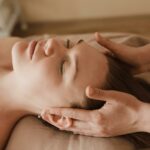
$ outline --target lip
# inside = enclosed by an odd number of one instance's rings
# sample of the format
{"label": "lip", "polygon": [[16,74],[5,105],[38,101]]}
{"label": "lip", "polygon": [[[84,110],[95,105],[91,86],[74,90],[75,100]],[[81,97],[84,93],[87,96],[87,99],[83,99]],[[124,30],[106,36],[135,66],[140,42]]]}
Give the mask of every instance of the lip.
{"label": "lip", "polygon": [[33,57],[35,50],[36,46],[38,42],[36,41],[31,41],[29,44],[29,55],[32,60],[32,56]]}

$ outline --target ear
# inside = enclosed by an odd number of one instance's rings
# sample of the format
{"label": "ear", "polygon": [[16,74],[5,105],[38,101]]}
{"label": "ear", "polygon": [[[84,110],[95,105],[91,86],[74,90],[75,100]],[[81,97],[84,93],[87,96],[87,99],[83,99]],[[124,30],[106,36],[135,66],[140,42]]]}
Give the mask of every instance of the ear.
{"label": "ear", "polygon": [[71,118],[62,116],[55,115],[53,114],[49,114],[51,113],[47,110],[46,110],[42,112],[41,115],[42,119],[51,124],[60,129],[63,129],[68,128],[72,126],[72,122],[73,122]]}

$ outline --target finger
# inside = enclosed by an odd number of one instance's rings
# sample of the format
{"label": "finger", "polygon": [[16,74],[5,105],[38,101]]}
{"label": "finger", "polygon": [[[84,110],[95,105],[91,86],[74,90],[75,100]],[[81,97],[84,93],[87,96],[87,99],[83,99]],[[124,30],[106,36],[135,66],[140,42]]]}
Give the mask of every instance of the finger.
{"label": "finger", "polygon": [[68,130],[64,130],[66,131],[70,131],[74,133],[75,134],[83,135],[87,136],[98,137],[107,137],[102,134],[100,134],[94,131],[93,133],[93,130],[86,130],[74,129],[70,129]]}
{"label": "finger", "polygon": [[96,41],[103,46],[107,48],[115,54],[121,56],[119,55],[124,55],[124,50],[126,50],[128,46],[122,44],[116,43],[112,41],[101,36],[100,35],[97,31],[95,34]]}
{"label": "finger", "polygon": [[64,128],[64,130],[66,130],[70,131],[76,129],[82,131],[86,131],[91,129],[90,123],[88,122],[77,120],[73,120],[73,122],[72,126],[68,127],[69,128]]}
{"label": "finger", "polygon": [[89,118],[91,111],[82,109],[66,108],[50,108],[49,111],[50,114],[62,116],[71,118],[84,121],[89,121]]}
{"label": "finger", "polygon": [[91,125],[86,122],[78,120],[73,120],[73,125],[71,127],[65,128],[60,128],[60,130],[71,131],[75,133],[81,134],[85,134],[86,133],[87,135],[87,131],[88,133],[91,129],[90,126]]}
{"label": "finger", "polygon": [[[88,135],[93,135],[91,134],[93,133],[89,134],[91,130],[85,128],[73,127],[71,128],[67,128],[63,129],[66,131],[70,131],[74,133],[75,134]],[[85,124],[85,126],[86,126],[86,125]]]}
{"label": "finger", "polygon": [[92,136],[93,135],[89,132],[91,131],[81,131],[77,129],[72,130],[70,131],[73,132],[75,134],[88,136]]}
{"label": "finger", "polygon": [[[138,49],[138,48],[133,47],[122,44],[117,43],[105,38],[101,36],[100,35],[99,33],[95,33],[95,37],[98,43],[107,48],[114,54],[115,54],[116,57],[121,60],[132,66],[138,66],[141,62],[141,57],[139,60],[138,56],[139,58],[139,53],[137,53]],[[132,59],[135,57],[137,59]],[[143,65],[143,60],[142,63]]]}
{"label": "finger", "polygon": [[111,90],[107,90],[107,91],[96,88],[93,88],[89,86],[86,88],[86,95],[90,98],[103,101],[108,101],[106,102],[110,101],[114,101],[119,100],[117,99],[121,96],[118,96],[122,93],[120,92],[119,92]]}
{"label": "finger", "polygon": [[73,132],[73,134],[83,135],[90,136],[92,135],[88,132],[90,131],[83,131],[76,129],[72,129],[68,130],[64,130],[67,131]]}
{"label": "finger", "polygon": [[135,68],[132,70],[132,74],[137,74],[146,72],[150,71],[150,64],[147,64],[143,65],[140,67]]}
{"label": "finger", "polygon": [[140,63],[136,60],[138,59],[133,59],[133,58],[138,56],[137,52],[137,48],[132,47],[122,44],[116,43],[99,35],[99,33],[95,33],[95,37],[98,43],[107,48],[119,59],[132,66],[136,66]]}

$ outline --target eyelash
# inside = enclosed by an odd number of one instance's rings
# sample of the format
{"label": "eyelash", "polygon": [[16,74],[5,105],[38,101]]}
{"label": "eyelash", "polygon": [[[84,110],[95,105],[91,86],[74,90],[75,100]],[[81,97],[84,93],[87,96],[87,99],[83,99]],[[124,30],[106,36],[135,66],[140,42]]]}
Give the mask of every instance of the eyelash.
{"label": "eyelash", "polygon": [[63,71],[64,69],[64,65],[66,60],[63,60],[61,63],[60,70],[61,75],[65,72]]}
{"label": "eyelash", "polygon": [[[67,60],[67,62],[70,62],[69,59],[69,57],[65,57],[67,58],[63,59],[62,63],[61,61],[60,70],[60,74],[63,75],[64,71],[64,66]],[[66,48],[70,48],[70,40],[68,39],[67,38],[65,46]],[[78,44],[83,42],[85,40],[80,39],[77,43]]]}
{"label": "eyelash", "polygon": [[[67,60],[68,62],[68,57],[66,58],[61,62],[60,71],[61,75],[65,72],[63,71],[64,69],[64,65]],[[69,48],[70,46],[70,40],[68,38],[65,45],[66,48]]]}
{"label": "eyelash", "polygon": [[65,63],[67,63],[68,62],[69,64],[69,57],[65,57],[61,63],[60,70],[61,76],[64,72],[64,67]]}

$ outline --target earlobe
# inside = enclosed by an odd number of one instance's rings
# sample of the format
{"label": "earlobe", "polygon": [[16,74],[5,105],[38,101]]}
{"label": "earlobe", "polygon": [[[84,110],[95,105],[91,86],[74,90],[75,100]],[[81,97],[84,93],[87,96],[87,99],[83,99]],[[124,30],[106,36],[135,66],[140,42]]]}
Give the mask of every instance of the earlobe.
{"label": "earlobe", "polygon": [[72,119],[68,117],[61,116],[50,114],[49,111],[44,111],[41,115],[42,119],[51,124],[60,129],[63,129],[68,128],[72,126]]}

